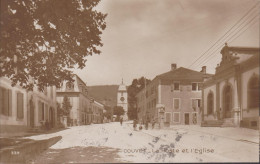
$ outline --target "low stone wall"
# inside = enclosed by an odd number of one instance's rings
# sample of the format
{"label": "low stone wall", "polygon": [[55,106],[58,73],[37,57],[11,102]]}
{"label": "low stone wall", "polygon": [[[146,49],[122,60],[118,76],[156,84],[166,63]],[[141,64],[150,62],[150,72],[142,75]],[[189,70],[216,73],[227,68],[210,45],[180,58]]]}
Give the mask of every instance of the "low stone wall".
{"label": "low stone wall", "polygon": [[62,137],[61,136],[57,136],[49,139],[43,140],[34,140],[26,142],[12,146],[4,148],[0,150],[0,163],[24,163],[28,162],[28,160],[32,159],[32,158],[40,153],[59,141]]}

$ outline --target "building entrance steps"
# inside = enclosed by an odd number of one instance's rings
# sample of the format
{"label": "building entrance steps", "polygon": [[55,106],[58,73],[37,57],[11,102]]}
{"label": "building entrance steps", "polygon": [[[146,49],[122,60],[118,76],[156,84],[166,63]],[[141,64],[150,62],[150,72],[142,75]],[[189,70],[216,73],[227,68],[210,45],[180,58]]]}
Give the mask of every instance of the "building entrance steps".
{"label": "building entrance steps", "polygon": [[201,123],[201,126],[204,127],[236,127],[236,125],[234,123],[234,119],[232,118],[225,118],[227,119],[219,120],[206,120]]}

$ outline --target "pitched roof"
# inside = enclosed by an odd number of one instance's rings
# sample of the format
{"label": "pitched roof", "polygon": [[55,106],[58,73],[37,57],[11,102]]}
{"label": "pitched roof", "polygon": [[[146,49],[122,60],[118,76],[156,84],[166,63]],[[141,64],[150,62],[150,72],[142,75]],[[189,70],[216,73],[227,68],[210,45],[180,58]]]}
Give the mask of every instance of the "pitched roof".
{"label": "pitched roof", "polygon": [[[182,67],[178,68],[174,70],[161,74],[156,76],[156,78],[160,79],[175,80],[202,80],[205,75],[203,73],[201,72],[196,71]],[[210,75],[211,74],[206,74],[206,75]]]}

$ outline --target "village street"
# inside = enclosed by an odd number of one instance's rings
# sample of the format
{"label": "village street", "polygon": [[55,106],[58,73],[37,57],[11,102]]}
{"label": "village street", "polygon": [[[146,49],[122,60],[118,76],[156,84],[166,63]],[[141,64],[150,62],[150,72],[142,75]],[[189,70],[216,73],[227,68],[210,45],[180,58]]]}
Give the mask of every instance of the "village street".
{"label": "village street", "polygon": [[122,126],[117,122],[102,124],[94,124],[86,126],[80,126],[74,127],[55,133],[26,137],[27,138],[38,140],[50,138],[56,136],[62,136],[61,140],[34,159],[30,159],[32,163],[57,163],[66,162],[70,163],[87,162],[142,162],[223,162],[258,162],[259,138],[258,131],[241,128],[205,128],[197,126],[174,126],[166,129],[160,130],[156,128],[147,130],[138,131],[134,131],[132,127],[132,122],[124,122]]}

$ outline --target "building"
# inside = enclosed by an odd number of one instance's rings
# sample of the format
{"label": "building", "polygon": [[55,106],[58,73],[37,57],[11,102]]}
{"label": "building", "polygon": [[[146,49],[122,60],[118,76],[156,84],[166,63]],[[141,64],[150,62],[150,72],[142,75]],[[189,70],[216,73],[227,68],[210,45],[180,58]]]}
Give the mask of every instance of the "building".
{"label": "building", "polygon": [[183,67],[177,68],[177,64],[172,64],[170,71],[157,76],[143,89],[137,94],[137,101],[138,119],[145,122],[146,120],[150,121],[153,119],[161,123],[169,125],[170,124],[199,124],[200,120],[199,117],[200,113],[201,101],[201,89],[202,83],[204,78],[206,78],[210,75],[206,73],[206,67],[204,66],[201,72],[194,71]]}
{"label": "building", "polygon": [[209,79],[205,81],[203,88],[203,121],[202,126],[237,126],[246,127],[254,129],[259,129],[259,48],[235,47],[229,47],[227,44],[221,49],[222,59],[216,68],[216,74]]}
{"label": "building", "polygon": [[125,112],[124,116],[123,117],[124,120],[128,120],[127,112],[128,108],[128,104],[127,93],[127,88],[125,84],[123,83],[123,79],[122,82],[119,86],[117,94],[117,106],[119,106],[123,107],[123,108]]}
{"label": "building", "polygon": [[104,112],[104,105],[94,100],[93,104],[92,105],[93,117],[93,121],[91,122],[96,123],[103,123],[104,115],[103,116]]}
{"label": "building", "polygon": [[88,98],[88,93],[86,84],[76,75],[74,75],[73,78],[74,82],[70,82],[64,81],[62,85],[62,87],[57,89],[57,98],[58,104],[59,102],[62,108],[62,103],[65,96],[67,96],[69,100],[72,107],[70,112],[69,125],[73,126],[89,124],[92,122],[93,116],[93,112],[91,108],[91,103],[92,105],[93,101],[89,96]]}
{"label": "building", "polygon": [[56,126],[57,122],[56,94],[55,87],[45,87],[44,92],[39,92],[36,86],[35,86],[32,91],[28,91],[17,85],[13,87],[11,86],[11,82],[8,78],[2,77],[0,79],[0,132],[2,133],[23,132],[33,128],[37,128],[40,129],[44,127],[46,122],[49,122],[51,128]]}

